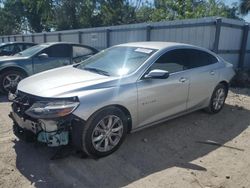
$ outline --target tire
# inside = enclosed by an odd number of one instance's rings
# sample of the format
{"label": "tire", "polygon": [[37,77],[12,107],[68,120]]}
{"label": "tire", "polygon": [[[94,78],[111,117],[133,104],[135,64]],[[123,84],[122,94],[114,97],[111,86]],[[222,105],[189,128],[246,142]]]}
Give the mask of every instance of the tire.
{"label": "tire", "polygon": [[[8,92],[15,92],[16,88],[17,88],[17,84],[24,78],[27,76],[23,73],[19,71],[13,70],[9,70],[4,72],[3,72],[0,77],[0,89],[4,94],[8,94]],[[9,87],[6,86],[9,85]],[[14,82],[11,82],[12,81]]]}
{"label": "tire", "polygon": [[215,114],[221,111],[224,105],[227,95],[228,91],[227,87],[223,84],[219,83],[221,84],[218,84],[215,88],[211,97],[209,105],[205,110],[207,112],[211,114]]}
{"label": "tire", "polygon": [[[90,156],[98,158],[106,156],[112,153],[118,149],[124,140],[127,134],[128,120],[126,116],[123,111],[118,108],[112,107],[108,107],[99,111],[90,117],[85,126],[83,130],[82,138],[82,142],[83,150],[86,153]],[[103,126],[104,127],[108,130],[104,130]],[[111,127],[113,124],[114,123],[114,127]],[[109,124],[111,128],[108,128]],[[106,148],[106,143],[108,144]]]}

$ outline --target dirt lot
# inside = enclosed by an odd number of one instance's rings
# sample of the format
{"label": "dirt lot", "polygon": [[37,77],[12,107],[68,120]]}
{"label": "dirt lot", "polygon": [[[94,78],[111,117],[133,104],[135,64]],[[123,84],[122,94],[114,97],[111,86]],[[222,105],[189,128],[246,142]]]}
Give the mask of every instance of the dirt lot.
{"label": "dirt lot", "polygon": [[[226,102],[227,103],[223,111],[215,115],[209,115],[201,111],[193,113],[141,131],[128,136],[125,142],[117,152],[105,158],[97,160],[93,159],[81,159],[74,155],[58,160],[49,160],[55,150],[29,143],[25,143],[17,139],[12,133],[12,123],[8,116],[10,105],[3,96],[0,99],[0,187],[8,188],[17,187],[120,187],[124,186],[133,187],[183,187],[187,188],[214,187],[222,188],[227,187],[237,188],[250,187],[250,93],[250,89],[232,89]],[[196,142],[206,140],[213,140],[225,145],[222,147],[198,143]],[[229,146],[236,148],[224,147]]]}

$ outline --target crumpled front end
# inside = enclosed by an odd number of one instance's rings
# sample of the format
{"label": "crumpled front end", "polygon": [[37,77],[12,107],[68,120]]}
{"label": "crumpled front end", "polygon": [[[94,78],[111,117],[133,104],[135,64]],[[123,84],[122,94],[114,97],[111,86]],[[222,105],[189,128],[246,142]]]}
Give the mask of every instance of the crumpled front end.
{"label": "crumpled front end", "polygon": [[84,121],[73,115],[72,113],[79,103],[76,97],[70,98],[65,98],[55,99],[43,98],[31,95],[18,91],[18,93],[9,95],[9,99],[13,102],[12,105],[12,111],[9,116],[13,120],[14,124],[13,130],[16,136],[22,139],[29,141],[36,141],[47,144],[48,146],[53,147],[67,145],[71,143],[76,146],[80,149],[81,146],[79,138],[81,138],[82,129]]}

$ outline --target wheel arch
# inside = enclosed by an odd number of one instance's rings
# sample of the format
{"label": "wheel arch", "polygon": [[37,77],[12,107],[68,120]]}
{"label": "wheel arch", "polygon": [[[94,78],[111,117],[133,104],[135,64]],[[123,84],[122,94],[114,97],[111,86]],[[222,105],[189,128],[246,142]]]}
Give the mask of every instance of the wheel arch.
{"label": "wheel arch", "polygon": [[8,66],[10,67],[5,67],[0,70],[0,74],[4,73],[2,72],[11,71],[18,71],[22,73],[26,76],[28,76],[29,75],[26,70],[18,66]]}

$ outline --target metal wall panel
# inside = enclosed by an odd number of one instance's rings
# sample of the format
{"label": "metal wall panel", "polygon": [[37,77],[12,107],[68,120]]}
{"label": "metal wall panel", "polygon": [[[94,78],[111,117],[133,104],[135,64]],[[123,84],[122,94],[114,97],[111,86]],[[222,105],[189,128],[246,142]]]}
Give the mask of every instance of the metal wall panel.
{"label": "metal wall panel", "polygon": [[16,36],[16,41],[20,41],[21,43],[22,39],[22,36]]}
{"label": "metal wall panel", "polygon": [[249,69],[250,69],[250,53],[246,53],[245,59],[244,66],[245,67]]}
{"label": "metal wall panel", "polygon": [[46,38],[47,42],[57,42],[58,40],[58,35],[52,34],[54,35],[46,35]]}
{"label": "metal wall panel", "polygon": [[202,26],[200,27],[196,27],[178,28],[158,29],[152,29],[151,34],[151,40],[154,41],[164,41],[179,42],[191,44],[196,45],[210,49],[212,49],[214,40],[215,28],[212,26]]}
{"label": "metal wall panel", "polygon": [[39,44],[40,43],[44,43],[44,36],[42,35],[34,35],[34,42]]}
{"label": "metal wall panel", "polygon": [[104,30],[103,32],[99,32],[83,33],[81,35],[82,41],[81,43],[83,44],[92,46],[99,49],[103,49],[106,48],[106,33]]}
{"label": "metal wall panel", "polygon": [[247,47],[247,48],[245,49],[250,50],[250,29],[248,33]]}
{"label": "metal wall panel", "polygon": [[238,28],[234,28],[226,27],[223,26],[221,29],[221,32],[219,44],[219,49],[222,50],[228,49],[233,50],[239,50],[241,47],[242,33],[243,35],[242,29]]}
{"label": "metal wall panel", "polygon": [[218,54],[227,61],[231,63],[232,65],[233,63],[233,65],[236,69],[238,64],[239,58],[239,54]]}
{"label": "metal wall panel", "polygon": [[28,42],[32,42],[32,36],[30,35],[25,35],[24,37],[24,41]]}
{"label": "metal wall panel", "polygon": [[78,33],[75,33],[75,32],[71,34],[66,33],[68,34],[64,33],[62,33],[61,36],[61,41],[68,42],[79,43],[79,40]]}
{"label": "metal wall panel", "polygon": [[146,29],[144,30],[140,30],[124,31],[111,31],[110,34],[110,44],[111,46],[123,43],[139,41],[146,41]]}

